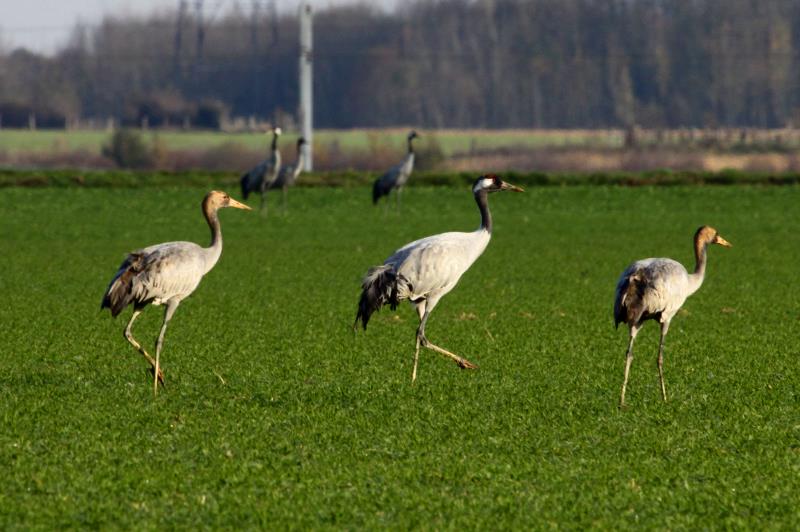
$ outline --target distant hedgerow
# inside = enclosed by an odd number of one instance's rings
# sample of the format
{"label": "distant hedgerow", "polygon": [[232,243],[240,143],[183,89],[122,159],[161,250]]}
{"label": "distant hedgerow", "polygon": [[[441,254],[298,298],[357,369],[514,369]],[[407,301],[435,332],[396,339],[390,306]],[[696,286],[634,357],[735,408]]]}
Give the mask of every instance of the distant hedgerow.
{"label": "distant hedgerow", "polygon": [[120,168],[147,168],[152,167],[155,159],[152,147],[150,147],[141,134],[137,131],[129,129],[118,129],[112,136],[109,144],[103,146],[102,152],[104,156],[109,158],[115,162]]}

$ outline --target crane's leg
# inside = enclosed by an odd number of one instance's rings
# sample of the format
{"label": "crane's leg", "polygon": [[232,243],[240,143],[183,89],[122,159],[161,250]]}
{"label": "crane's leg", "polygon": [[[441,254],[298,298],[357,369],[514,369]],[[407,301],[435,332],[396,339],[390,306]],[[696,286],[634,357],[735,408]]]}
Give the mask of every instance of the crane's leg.
{"label": "crane's leg", "polygon": [[268,214],[267,196],[267,192],[266,187],[262,187],[261,194],[260,212],[265,216]]}
{"label": "crane's leg", "polygon": [[145,357],[152,367],[157,380],[161,380],[162,386],[164,383],[164,378],[162,373],[156,369],[156,362],[146,351],[136,339],[132,336],[132,326],[137,317],[141,314],[142,309],[134,309],[132,316],[124,331],[124,337],[131,345]]}
{"label": "crane's leg", "polygon": [[417,372],[419,355],[421,340],[418,332],[416,336],[416,343],[414,359],[414,363],[412,373],[412,386],[416,380]]}
{"label": "crane's leg", "polygon": [[452,359],[463,369],[476,369],[479,367],[466,359],[455,354],[432,343],[426,338],[424,330],[429,315],[432,309],[432,305],[429,302],[419,327],[418,335],[418,339],[422,346],[439,353]]}
{"label": "crane's leg", "polygon": [[639,329],[635,324],[630,327],[630,336],[628,348],[626,355],[626,362],[619,406],[621,408],[625,406],[625,395],[631,364],[633,360],[633,349],[634,341]]}
{"label": "crane's leg", "polygon": [[443,355],[453,359],[462,369],[478,369],[478,366],[464,358],[457,355],[447,350],[433,344],[424,337],[422,338],[423,346],[439,353]]}
{"label": "crane's leg", "polygon": [[[174,313],[178,306],[179,302],[173,301],[168,302],[165,309],[164,320],[157,340],[156,349],[155,370],[158,375],[160,371],[159,363],[160,359],[160,355],[167,326]],[[157,377],[154,381],[154,395],[157,395],[158,387],[158,381]]]}
{"label": "crane's leg", "polygon": [[665,384],[663,374],[663,352],[665,337],[668,331],[669,327],[669,322],[661,322],[661,332],[658,356],[657,363],[659,375],[662,397],[663,401],[667,401],[667,397],[665,389]]}
{"label": "crane's leg", "polygon": [[424,317],[425,313],[426,306],[426,302],[427,301],[423,300],[415,306],[420,320],[420,328],[418,328],[416,336],[416,346],[414,358],[414,362],[412,374],[412,385],[416,379],[418,365],[419,353],[421,342],[421,336],[420,332],[422,325],[422,321]]}

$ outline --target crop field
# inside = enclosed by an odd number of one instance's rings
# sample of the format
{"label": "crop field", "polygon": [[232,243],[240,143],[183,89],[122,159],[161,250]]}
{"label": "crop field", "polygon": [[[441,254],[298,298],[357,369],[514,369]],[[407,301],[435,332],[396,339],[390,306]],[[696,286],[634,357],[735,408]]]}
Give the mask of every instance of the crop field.
{"label": "crop field", "polygon": [[[575,145],[618,146],[622,144],[623,132],[616,130],[461,130],[446,129],[431,131],[419,130],[423,135],[421,145],[434,138],[446,156],[476,148],[485,149],[501,147],[534,147]],[[12,154],[22,152],[60,152],[83,150],[99,153],[110,137],[110,132],[99,130],[38,130],[0,129],[0,149]],[[236,143],[253,150],[267,150],[270,138],[263,133],[230,133],[210,131],[194,131],[154,130],[147,135],[150,139],[158,139],[168,150],[207,149],[220,146],[226,143]],[[345,151],[366,150],[379,146],[403,148],[408,128],[385,129],[315,130],[315,142],[322,146],[337,146]],[[287,132],[281,144],[289,147],[296,138],[296,133]]]}
{"label": "crop field", "polygon": [[[171,320],[161,360],[167,384],[155,399],[146,362],[121,337],[130,309],[115,320],[98,308],[104,289],[128,250],[175,239],[208,243],[209,233],[198,207],[206,189],[190,187],[128,188],[0,188],[0,339],[0,527],[4,529],[107,528],[432,529],[800,529],[800,235],[800,186],[646,186],[531,187],[523,194],[493,194],[494,236],[487,250],[431,315],[427,329],[429,339],[479,364],[478,371],[464,371],[433,351],[422,351],[416,385],[410,381],[417,316],[409,305],[376,314],[367,331],[352,332],[361,275],[404,243],[437,232],[475,229],[480,220],[468,187],[414,187],[404,191],[402,214],[371,206],[367,187],[292,189],[287,213],[273,207],[269,216],[231,209],[220,212],[225,245],[221,260]],[[666,255],[693,267],[691,236],[699,225],[712,224],[735,247],[710,249],[706,282],[672,322],[664,353],[668,403],[661,402],[656,365],[658,326],[649,322],[638,336],[625,410],[617,409],[628,332],[613,328],[612,307],[616,277],[633,259]],[[154,306],[137,321],[133,335],[151,348],[160,328],[162,309]]]}

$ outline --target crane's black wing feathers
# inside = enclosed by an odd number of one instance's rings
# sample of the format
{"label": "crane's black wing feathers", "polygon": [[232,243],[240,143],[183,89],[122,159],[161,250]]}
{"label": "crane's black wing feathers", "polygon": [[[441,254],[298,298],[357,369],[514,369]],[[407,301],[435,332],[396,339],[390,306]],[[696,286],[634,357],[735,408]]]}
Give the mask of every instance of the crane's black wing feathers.
{"label": "crane's black wing feathers", "polygon": [[393,266],[384,264],[370,269],[364,279],[362,285],[362,292],[359,301],[357,315],[353,326],[355,329],[360,319],[365,330],[372,314],[388,303],[391,309],[395,310],[400,301],[398,285],[403,284],[411,288],[406,278],[396,272]]}

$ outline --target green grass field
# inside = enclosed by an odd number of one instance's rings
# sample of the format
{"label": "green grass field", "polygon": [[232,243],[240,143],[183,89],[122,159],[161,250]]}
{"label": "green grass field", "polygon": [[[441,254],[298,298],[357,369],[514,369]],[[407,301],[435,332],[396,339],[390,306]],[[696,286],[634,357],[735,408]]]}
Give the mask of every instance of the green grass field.
{"label": "green grass field", "polygon": [[[524,194],[492,195],[495,233],[488,250],[430,316],[429,339],[478,363],[481,369],[468,373],[433,352],[422,352],[417,385],[410,385],[416,316],[410,306],[377,314],[366,332],[351,333],[361,275],[403,243],[441,231],[475,229],[479,218],[468,188],[415,187],[405,191],[403,216],[372,208],[367,188],[292,189],[288,215],[223,210],[225,249],[218,265],[178,310],[168,330],[162,362],[168,386],[155,400],[145,361],[121,337],[129,311],[116,320],[98,309],[102,294],[126,251],[167,240],[209,241],[199,206],[203,188],[92,189],[72,188],[0,188],[0,323],[3,345],[0,355],[0,529],[106,528],[433,529],[797,529],[800,525],[799,291],[800,187],[533,187]],[[669,403],[660,402],[655,360],[659,329],[651,323],[639,334],[625,411],[617,410],[627,333],[613,328],[612,301],[616,277],[632,259],[666,255],[692,266],[691,235],[703,223],[714,225],[735,247],[711,249],[706,283],[674,320],[666,344],[665,372]],[[149,308],[133,331],[146,345],[154,344],[162,309]]]}
{"label": "green grass field", "polygon": [[[575,145],[621,146],[623,134],[618,131],[560,130],[439,130],[431,131],[419,130],[423,136],[419,145],[424,147],[434,137],[446,156],[476,148],[519,147],[527,148]],[[0,129],[0,150],[13,154],[21,152],[65,152],[79,150],[99,153],[103,145],[109,142],[110,133],[98,130],[38,130]],[[209,149],[228,143],[236,143],[254,150],[267,150],[270,137],[263,133],[229,133],[209,131],[160,131],[154,130],[146,136],[150,139],[157,139],[169,150]],[[386,146],[402,150],[408,129],[382,129],[324,130],[315,131],[315,143],[325,147],[335,144],[345,150],[367,150],[376,146]],[[297,133],[287,132],[281,143],[285,147],[291,146],[297,137]]]}

